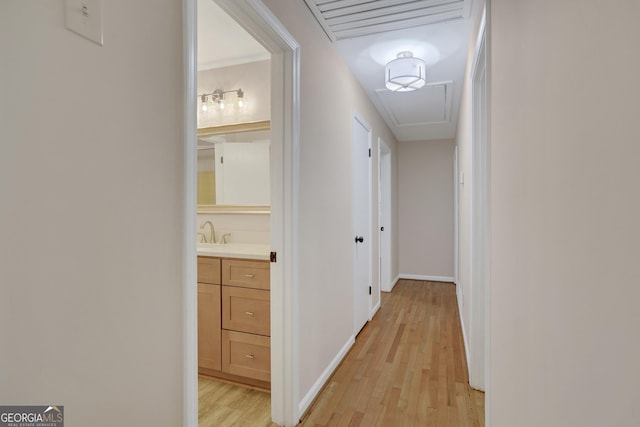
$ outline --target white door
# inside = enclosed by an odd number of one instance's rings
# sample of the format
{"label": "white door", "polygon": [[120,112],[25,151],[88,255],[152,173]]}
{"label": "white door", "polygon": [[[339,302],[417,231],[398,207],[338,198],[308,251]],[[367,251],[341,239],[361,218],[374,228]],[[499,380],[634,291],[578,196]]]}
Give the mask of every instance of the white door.
{"label": "white door", "polygon": [[352,126],[352,148],[353,200],[353,233],[351,237],[354,247],[354,335],[360,331],[369,319],[370,308],[371,276],[371,182],[370,168],[371,160],[371,131],[369,125],[354,114]]}
{"label": "white door", "polygon": [[391,162],[391,152],[389,148],[383,140],[379,138],[379,214],[380,238],[379,242],[380,258],[380,280],[381,290],[390,292],[392,287],[391,266]]}

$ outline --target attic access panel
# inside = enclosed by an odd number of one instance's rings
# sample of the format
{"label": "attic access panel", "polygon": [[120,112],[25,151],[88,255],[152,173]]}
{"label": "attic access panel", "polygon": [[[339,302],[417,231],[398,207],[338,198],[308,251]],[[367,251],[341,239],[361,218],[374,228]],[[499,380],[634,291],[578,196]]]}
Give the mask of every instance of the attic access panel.
{"label": "attic access panel", "polygon": [[444,83],[429,84],[418,90],[409,92],[394,92],[384,89],[376,90],[379,102],[380,101],[392,122],[397,127],[436,124],[449,122],[450,118],[452,95],[452,82],[442,82]]}
{"label": "attic access panel", "polygon": [[407,28],[467,18],[470,12],[471,0],[308,0],[304,0],[330,39],[334,41]]}

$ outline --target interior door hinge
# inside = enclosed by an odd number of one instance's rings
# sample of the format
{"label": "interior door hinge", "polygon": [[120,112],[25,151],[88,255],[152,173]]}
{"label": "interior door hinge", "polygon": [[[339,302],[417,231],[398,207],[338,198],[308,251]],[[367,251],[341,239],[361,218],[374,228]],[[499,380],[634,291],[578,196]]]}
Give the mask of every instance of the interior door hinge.
{"label": "interior door hinge", "polygon": [[373,287],[369,286],[369,295],[373,294],[372,293],[372,288]]}
{"label": "interior door hinge", "polygon": [[371,157],[372,156],[372,152],[370,147],[368,150],[368,157]]}
{"label": "interior door hinge", "polygon": [[224,158],[222,155],[220,158],[220,163],[223,164],[224,162]]}
{"label": "interior door hinge", "polygon": [[276,263],[277,261],[277,253],[275,252],[270,252],[270,262],[272,263]]}

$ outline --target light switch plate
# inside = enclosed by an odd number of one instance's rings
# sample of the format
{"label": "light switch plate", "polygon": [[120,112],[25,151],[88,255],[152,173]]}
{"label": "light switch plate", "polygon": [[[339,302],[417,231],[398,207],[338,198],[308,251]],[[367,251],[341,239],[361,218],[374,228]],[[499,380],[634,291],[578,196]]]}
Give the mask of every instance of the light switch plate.
{"label": "light switch plate", "polygon": [[65,0],[64,4],[65,10],[65,24],[66,28],[87,39],[96,43],[103,47],[102,9],[102,0]]}

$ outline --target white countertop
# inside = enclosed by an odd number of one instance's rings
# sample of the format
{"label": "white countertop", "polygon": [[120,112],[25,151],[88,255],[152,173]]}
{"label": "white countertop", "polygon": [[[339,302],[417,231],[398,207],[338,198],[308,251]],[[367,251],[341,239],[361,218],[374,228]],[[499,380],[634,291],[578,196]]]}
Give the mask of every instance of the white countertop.
{"label": "white countertop", "polygon": [[265,260],[269,260],[270,250],[270,245],[266,244],[232,243],[225,244],[205,243],[200,243],[197,247],[197,256],[221,257],[246,259]]}

